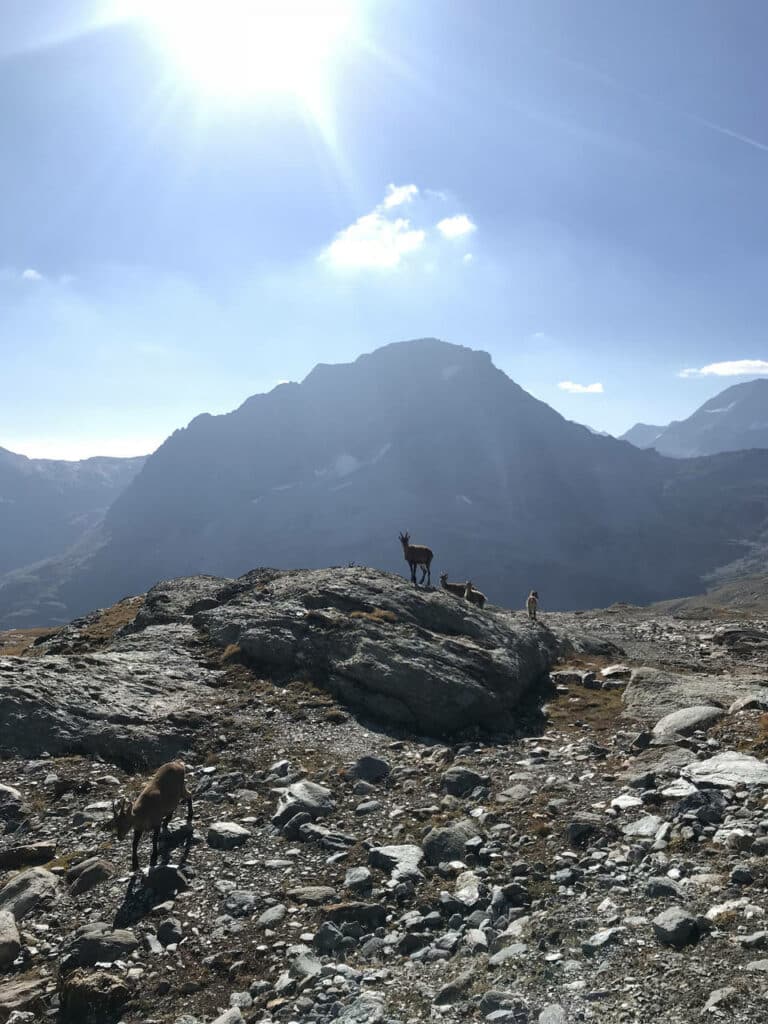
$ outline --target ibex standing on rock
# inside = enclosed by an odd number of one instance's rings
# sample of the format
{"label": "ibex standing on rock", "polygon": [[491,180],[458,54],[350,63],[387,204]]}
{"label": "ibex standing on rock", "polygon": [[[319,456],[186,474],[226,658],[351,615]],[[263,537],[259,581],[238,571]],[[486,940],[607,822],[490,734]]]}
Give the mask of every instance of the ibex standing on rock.
{"label": "ibex standing on rock", "polygon": [[468,580],[465,585],[463,597],[469,602],[478,605],[478,607],[483,608],[486,600],[485,595],[480,591],[473,588],[472,580]]}
{"label": "ibex standing on rock", "polygon": [[531,591],[526,602],[527,611],[530,619],[535,621],[537,619],[538,597],[538,593],[535,591]]}
{"label": "ibex standing on rock", "polygon": [[426,577],[428,586],[431,586],[431,562],[433,558],[433,553],[431,549],[423,545],[410,545],[409,532],[399,533],[399,539],[403,547],[404,557],[410,568],[412,581],[416,586],[416,567],[421,565],[422,571],[421,584],[423,585]]}
{"label": "ibex standing on rock", "polygon": [[132,850],[132,871],[139,870],[138,854],[138,844],[143,833],[151,830],[153,843],[150,865],[154,866],[157,860],[160,828],[167,830],[169,822],[182,799],[187,800],[187,824],[191,823],[193,814],[192,799],[186,787],[184,762],[172,761],[160,766],[133,803],[125,798],[113,802],[113,824],[119,839],[123,839],[130,830],[134,830]]}

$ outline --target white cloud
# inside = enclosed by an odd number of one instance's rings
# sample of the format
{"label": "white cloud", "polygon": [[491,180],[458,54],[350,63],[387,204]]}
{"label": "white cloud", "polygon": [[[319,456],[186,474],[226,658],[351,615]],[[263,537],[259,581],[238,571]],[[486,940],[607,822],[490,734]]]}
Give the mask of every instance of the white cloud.
{"label": "white cloud", "polygon": [[383,208],[388,209],[410,202],[419,194],[419,188],[414,184],[396,186],[390,183],[387,187],[387,192],[383,204]]}
{"label": "white cloud", "polygon": [[405,256],[421,248],[424,244],[426,237],[425,231],[413,228],[408,218],[387,219],[378,209],[361,217],[353,224],[341,231],[321,255],[321,259],[337,269],[371,268],[376,269],[390,269],[398,266]]}
{"label": "white cloud", "polygon": [[604,392],[603,384],[598,382],[587,385],[577,383],[570,381],[563,381],[558,383],[558,388],[571,394],[599,394]]}
{"label": "white cloud", "polygon": [[437,224],[437,228],[445,238],[451,239],[461,237],[470,233],[476,230],[476,226],[466,214],[460,214],[440,220]]}
{"label": "white cloud", "polygon": [[21,279],[28,281],[39,281],[43,280],[43,275],[36,270],[31,268],[29,268],[24,270],[21,274]]}
{"label": "white cloud", "polygon": [[471,253],[466,253],[463,257],[463,262],[469,264],[467,263],[471,263],[474,259],[474,255]]}
{"label": "white cloud", "polygon": [[678,376],[683,378],[716,376],[721,377],[744,376],[768,376],[768,360],[743,359],[709,364],[699,368],[690,368],[682,370]]}

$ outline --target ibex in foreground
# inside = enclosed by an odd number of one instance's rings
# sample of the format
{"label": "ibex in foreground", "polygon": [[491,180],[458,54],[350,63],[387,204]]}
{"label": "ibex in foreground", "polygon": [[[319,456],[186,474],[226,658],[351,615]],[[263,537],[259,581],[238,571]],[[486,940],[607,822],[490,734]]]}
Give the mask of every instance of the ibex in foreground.
{"label": "ibex in foreground", "polygon": [[132,828],[134,832],[132,848],[132,871],[139,870],[138,854],[138,844],[143,833],[151,831],[153,844],[150,865],[155,866],[157,859],[160,828],[167,830],[168,824],[181,800],[187,800],[187,824],[191,823],[193,814],[192,799],[186,787],[184,762],[174,761],[161,765],[133,802],[123,798],[113,803],[113,824],[119,839],[123,839]]}
{"label": "ibex in foreground", "polygon": [[416,585],[416,567],[421,566],[422,570],[421,585],[427,578],[427,583],[431,586],[431,562],[433,558],[433,553],[431,549],[423,545],[411,545],[409,533],[399,533],[399,539],[403,547],[404,557],[410,568],[412,582]]}

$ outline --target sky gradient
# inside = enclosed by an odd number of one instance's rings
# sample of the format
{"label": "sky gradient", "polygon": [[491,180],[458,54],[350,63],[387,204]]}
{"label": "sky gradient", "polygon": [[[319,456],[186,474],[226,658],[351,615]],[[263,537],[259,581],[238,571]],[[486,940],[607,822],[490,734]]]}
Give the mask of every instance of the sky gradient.
{"label": "sky gradient", "polygon": [[387,342],[430,335],[485,350],[516,382],[572,419],[618,434],[639,420],[657,423],[682,418],[729,384],[768,373],[765,299],[768,153],[768,71],[763,54],[768,12],[761,0],[724,5],[718,0],[596,0],[358,1],[345,33],[324,58],[312,94],[281,84],[221,94],[180,66],[163,34],[148,19],[119,17],[115,0],[2,0],[0,41],[0,116],[5,130],[0,175],[0,357],[4,385],[0,419],[0,446],[32,455],[144,454],[199,412],[224,412],[284,379],[301,379],[318,362],[346,361]]}

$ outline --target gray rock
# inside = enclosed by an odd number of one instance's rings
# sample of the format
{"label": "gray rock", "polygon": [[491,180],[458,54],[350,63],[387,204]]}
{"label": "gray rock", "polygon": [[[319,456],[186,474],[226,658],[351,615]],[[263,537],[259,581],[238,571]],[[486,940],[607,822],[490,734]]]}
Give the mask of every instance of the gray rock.
{"label": "gray rock", "polygon": [[559,1004],[549,1004],[541,1010],[538,1019],[538,1024],[567,1024],[567,1017],[564,1008]]}
{"label": "gray rock", "polygon": [[[267,675],[289,675],[306,671],[311,664],[313,681],[368,716],[433,736],[455,733],[478,726],[496,733],[514,730],[518,724],[518,705],[526,692],[545,678],[557,654],[558,642],[548,628],[486,607],[482,614],[447,594],[415,588],[401,576],[357,567],[279,574],[265,584],[260,580],[259,600],[223,606],[199,613],[193,621],[206,629],[214,643],[224,646],[234,642]],[[360,609],[381,608],[394,614],[396,620],[385,623],[349,615],[356,606]]]}
{"label": "gray rock", "polygon": [[455,765],[450,768],[443,774],[442,781],[443,788],[451,795],[458,797],[468,796],[474,789],[489,785],[489,779],[466,767]]}
{"label": "gray rock", "polygon": [[272,819],[272,823],[278,827],[284,826],[298,813],[307,814],[312,821],[329,814],[334,810],[335,806],[331,791],[325,787],[307,780],[303,780],[294,783],[281,792],[276,813]]}
{"label": "gray rock", "polygon": [[309,905],[318,906],[333,901],[337,895],[336,891],[332,887],[314,885],[316,886],[303,886],[290,889],[286,894],[291,899],[295,902]]}
{"label": "gray rock", "polygon": [[[757,710],[764,711],[768,710],[768,692],[760,691],[740,698],[733,702],[728,709],[728,714],[735,714],[744,710]],[[718,990],[721,991],[729,991],[727,990]]]}
{"label": "gray rock", "polygon": [[241,846],[250,838],[251,833],[248,829],[233,822],[220,821],[212,824],[208,829],[207,838],[208,845],[213,849],[228,850]]}
{"label": "gray rock", "polygon": [[700,933],[698,922],[696,917],[681,907],[676,906],[666,910],[653,919],[652,925],[657,938],[663,943],[679,949],[698,940]]}
{"label": "gray rock", "polygon": [[57,878],[49,871],[40,867],[34,867],[12,877],[0,890],[0,910],[6,910],[13,914],[17,921],[21,920],[41,903],[47,903],[53,900],[57,891]]}
{"label": "gray rock", "polygon": [[355,999],[352,1003],[345,1007],[336,1019],[337,1024],[380,1024],[384,1019],[384,1007],[382,1002],[371,994],[366,993]]}
{"label": "gray rock", "polygon": [[469,909],[474,909],[480,902],[480,878],[472,871],[464,871],[457,877],[454,898]]}
{"label": "gray rock", "polygon": [[621,827],[625,837],[636,839],[651,839],[655,837],[659,830],[664,824],[664,819],[658,816],[649,814],[642,817]]}
{"label": "gray rock", "polygon": [[243,1024],[244,1018],[239,1007],[231,1007],[216,1018],[213,1022],[213,1024]]}
{"label": "gray rock", "polygon": [[458,1001],[471,985],[474,979],[474,974],[472,970],[468,970],[455,978],[440,988],[433,998],[434,1005],[449,1005]]}
{"label": "gray rock", "polygon": [[503,948],[489,958],[488,965],[489,968],[499,967],[507,963],[508,961],[520,959],[526,955],[528,951],[528,946],[523,943],[515,943]]}
{"label": "gray rock", "polygon": [[366,755],[359,758],[352,767],[348,774],[352,778],[370,783],[378,783],[388,778],[391,772],[390,765],[383,759],[370,755]]}
{"label": "gray rock", "polygon": [[666,877],[654,877],[648,880],[646,888],[646,894],[651,897],[673,897],[678,899],[682,898],[683,892],[682,888],[678,883],[671,879]]}
{"label": "gray rock", "polygon": [[698,705],[681,709],[667,714],[657,722],[652,731],[655,736],[670,734],[675,734],[686,736],[699,729],[705,730],[725,715],[724,709],[709,705]]}
{"label": "gray rock", "polygon": [[57,756],[71,753],[100,755],[110,762],[132,767],[138,757],[150,764],[161,764],[188,747],[200,728],[208,723],[208,714],[198,709],[209,693],[207,683],[215,680],[221,671],[204,666],[199,658],[190,657],[186,645],[197,640],[197,632],[191,624],[153,625],[139,635],[113,640],[108,650],[91,652],[85,660],[78,654],[50,654],[43,658],[0,658],[0,750],[14,751],[25,757],[36,757],[44,751]]}
{"label": "gray rock", "polygon": [[703,1009],[706,1012],[713,1012],[727,1010],[731,1008],[735,1003],[737,999],[737,990],[732,987],[725,987],[713,991],[710,995]]}
{"label": "gray rock", "polygon": [[256,922],[257,928],[261,930],[266,929],[270,929],[281,922],[285,917],[287,913],[287,909],[284,904],[277,904],[265,911],[260,915]]}
{"label": "gray rock", "polygon": [[692,674],[680,675],[649,667],[642,667],[634,670],[622,697],[627,712],[635,719],[657,721],[659,716],[694,706],[708,705],[715,698],[726,706],[736,699],[753,693],[758,688],[756,680],[740,676]]}
{"label": "gray rock", "polygon": [[115,867],[109,862],[101,858],[93,857],[74,865],[67,873],[67,880],[70,884],[70,891],[74,896],[88,891],[115,874]]}
{"label": "gray rock", "polygon": [[426,862],[431,865],[435,865],[445,862],[462,860],[466,852],[466,843],[478,835],[477,825],[470,819],[463,819],[449,825],[431,829],[424,838],[423,849]]}
{"label": "gray rock", "polygon": [[423,876],[418,866],[424,858],[424,852],[421,847],[411,844],[404,845],[398,845],[375,847],[369,851],[369,864],[390,872],[392,879],[398,882],[408,880],[420,880]]}
{"label": "gray rock", "polygon": [[360,866],[348,869],[345,876],[343,887],[353,892],[362,893],[369,893],[373,884],[373,877],[370,871],[365,867]]}
{"label": "gray rock", "polygon": [[697,785],[704,784],[725,788],[737,788],[741,786],[768,786],[768,764],[761,760],[750,755],[734,751],[725,751],[703,761],[694,762],[682,768],[682,775]]}
{"label": "gray rock", "polygon": [[181,923],[177,918],[170,917],[161,921],[157,929],[157,939],[164,947],[173,944],[178,944],[181,940],[183,936],[183,929]]}
{"label": "gray rock", "polygon": [[0,970],[6,970],[19,955],[21,947],[20,938],[14,914],[4,909],[0,914]]}
{"label": "gray rock", "polygon": [[128,929],[111,930],[106,922],[94,922],[80,927],[66,943],[66,952],[69,963],[76,966],[93,966],[97,963],[107,963],[128,957],[139,946],[134,932]]}

